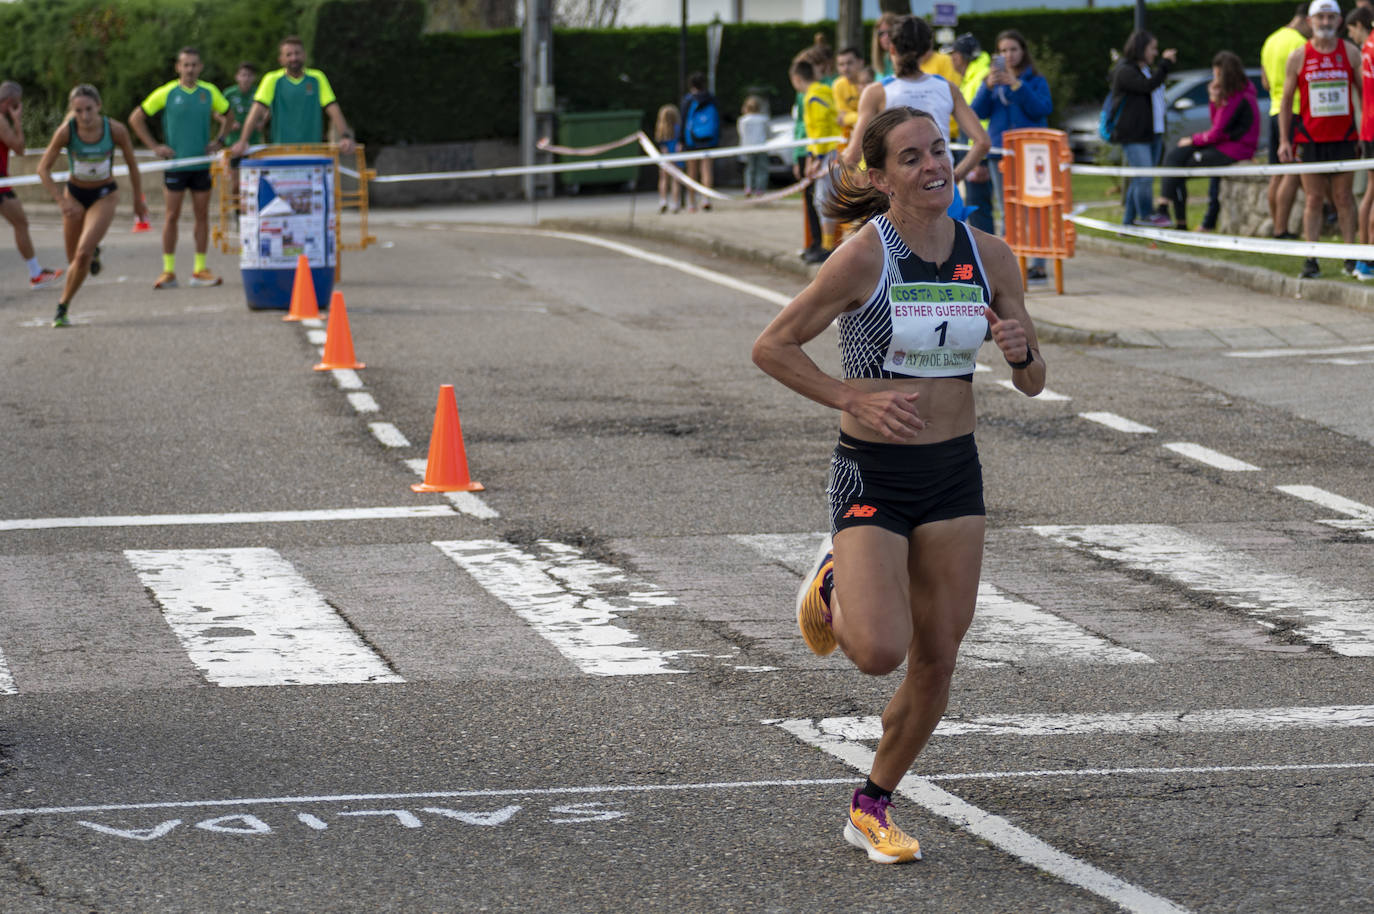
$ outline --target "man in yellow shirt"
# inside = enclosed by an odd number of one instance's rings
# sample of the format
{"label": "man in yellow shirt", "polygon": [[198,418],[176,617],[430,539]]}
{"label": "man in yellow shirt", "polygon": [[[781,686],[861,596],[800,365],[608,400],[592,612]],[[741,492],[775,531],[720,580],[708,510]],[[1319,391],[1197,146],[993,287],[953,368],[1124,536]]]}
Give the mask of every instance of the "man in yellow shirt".
{"label": "man in yellow shirt", "polygon": [[839,73],[831,87],[834,98],[836,115],[843,136],[848,140],[858,116],[858,103],[861,92],[858,82],[859,73],[863,66],[863,60],[858,50],[853,47],[846,47],[840,51],[836,58],[836,62]]}
{"label": "man in yellow shirt", "polygon": [[[815,69],[809,61],[799,60],[792,65],[790,76],[794,89],[803,95],[802,115],[807,138],[817,140],[838,136],[840,131],[832,88],[817,80]],[[830,168],[835,161],[840,142],[814,142],[807,145],[806,173],[814,178],[814,210],[820,214],[831,191]],[[821,249],[807,252],[802,258],[808,262],[823,262],[837,245],[837,223],[820,215],[818,225]]]}
{"label": "man in yellow shirt", "polygon": [[[1291,21],[1268,36],[1262,47],[1261,56],[1264,83],[1270,94],[1268,146],[1269,164],[1278,164],[1278,148],[1279,142],[1278,119],[1284,87],[1288,58],[1294,50],[1303,46],[1311,36],[1311,28],[1308,22],[1306,2],[1300,2]],[[1267,190],[1267,201],[1273,227],[1273,235],[1277,238],[1295,238],[1288,230],[1291,211],[1300,182],[1298,174],[1271,175]],[[1293,116],[1297,120],[1300,98],[1294,93]]]}

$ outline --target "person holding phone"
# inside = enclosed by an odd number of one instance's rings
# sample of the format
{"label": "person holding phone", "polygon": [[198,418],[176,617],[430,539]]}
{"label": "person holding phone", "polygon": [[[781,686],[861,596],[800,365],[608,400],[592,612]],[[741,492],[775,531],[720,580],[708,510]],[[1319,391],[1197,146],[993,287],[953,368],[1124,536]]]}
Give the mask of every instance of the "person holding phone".
{"label": "person holding phone", "polygon": [[[1047,126],[1053,103],[1047,80],[1036,70],[1025,37],[1016,30],[1005,30],[996,37],[996,53],[992,58],[991,67],[971,106],[975,115],[987,121],[989,139],[993,147],[1001,147],[1003,135],[1007,130]],[[1003,179],[1000,167],[1000,155],[989,154],[988,158],[993,187],[992,194],[998,208],[1002,207]],[[1036,284],[1047,283],[1047,277],[1044,258],[1035,258],[1027,269],[1027,282]]]}

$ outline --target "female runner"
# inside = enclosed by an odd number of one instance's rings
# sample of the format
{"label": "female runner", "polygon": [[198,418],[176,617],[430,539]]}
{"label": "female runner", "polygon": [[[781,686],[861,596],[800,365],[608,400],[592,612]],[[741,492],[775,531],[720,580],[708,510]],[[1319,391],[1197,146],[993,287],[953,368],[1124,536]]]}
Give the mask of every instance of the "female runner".
{"label": "female runner", "polygon": [[[113,179],[113,153],[117,144],[128,167],[135,212],[140,221],[147,222],[148,213],[141,189],[141,181],[128,130],[123,124],[101,115],[101,96],[93,86],[81,83],[70,91],[68,117],[54,133],[37,169],[43,184],[62,211],[64,237],[69,264],[64,288],[53,323],[54,327],[69,326],[68,309],[72,299],[88,274],[99,272],[98,247],[113,219],[118,195],[118,186]],[[52,168],[64,147],[69,155],[70,173],[64,193],[52,178]]]}
{"label": "female runner", "polygon": [[[832,535],[798,597],[798,621],[810,650],[826,655],[838,644],[862,673],[885,676],[907,661],[906,673],[882,715],[883,732],[867,782],[852,796],[844,837],[875,861],[889,863],[920,859],[920,844],[891,822],[891,794],[920,753],[944,711],[959,645],[972,619],[979,582],[985,524],[981,471],[973,435],[975,422],[972,380],[976,352],[988,333],[1009,365],[1015,388],[1032,397],[1044,389],[1045,368],[1024,303],[1018,263],[1004,241],[949,218],[954,173],[941,124],[928,112],[897,106],[872,117],[862,141],[869,186],[840,174],[829,214],[840,221],[867,220],[860,231],[836,250],[813,280],[765,329],[754,345],[753,359],[763,370],[797,392],[841,412],[839,441],[832,459],[828,490]],[[802,349],[837,320],[843,379],[830,377]]]}

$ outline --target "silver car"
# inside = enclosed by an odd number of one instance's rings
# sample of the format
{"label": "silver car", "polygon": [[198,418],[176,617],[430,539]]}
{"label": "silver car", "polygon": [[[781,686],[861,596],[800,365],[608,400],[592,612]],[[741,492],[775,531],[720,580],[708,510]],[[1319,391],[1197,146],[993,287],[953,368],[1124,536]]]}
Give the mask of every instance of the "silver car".
{"label": "silver car", "polygon": [[[1166,83],[1166,128],[1164,146],[1166,150],[1172,148],[1182,136],[1203,132],[1210,127],[1207,87],[1213,76],[1209,68],[1181,70],[1171,74]],[[1098,124],[1101,108],[1099,104],[1090,108],[1081,109],[1065,119],[1063,128],[1067,133],[1075,161],[1088,163],[1120,158],[1119,146],[1102,142],[1098,134]],[[1245,70],[1258,94],[1257,105],[1262,120],[1256,157],[1267,151],[1269,94],[1263,84],[1261,68],[1251,67]]]}

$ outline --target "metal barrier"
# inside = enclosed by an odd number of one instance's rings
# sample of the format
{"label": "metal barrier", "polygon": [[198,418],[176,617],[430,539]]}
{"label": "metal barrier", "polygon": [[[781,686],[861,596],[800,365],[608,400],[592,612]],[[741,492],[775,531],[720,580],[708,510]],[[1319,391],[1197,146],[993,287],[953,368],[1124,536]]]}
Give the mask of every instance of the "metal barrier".
{"label": "metal barrier", "polygon": [[[368,183],[377,177],[376,171],[366,166],[364,145],[355,144],[355,169],[342,168],[342,172],[357,181],[357,190],[344,191],[341,181],[340,151],[336,143],[276,144],[255,149],[243,157],[255,159],[297,155],[328,157],[333,161],[333,199],[335,249],[338,254],[335,264],[334,279],[338,281],[341,275],[343,252],[348,250],[361,251],[378,240],[368,233]],[[216,159],[212,165],[212,172],[217,190],[218,213],[216,222],[211,226],[212,240],[224,254],[237,253],[238,247],[234,242],[239,237],[238,216],[240,193],[230,173],[227,154]],[[343,214],[346,209],[356,209],[359,215],[360,230],[357,242],[346,242],[343,237]]]}
{"label": "metal barrier", "polygon": [[1072,188],[1069,167],[1072,163],[1072,155],[1064,131],[1039,128],[1008,130],[1003,136],[1004,154],[999,164],[1003,178],[1003,202],[1006,242],[1018,258],[1024,289],[1026,285],[1026,261],[1028,257],[1043,257],[1053,259],[1056,292],[1063,295],[1063,260],[1073,256],[1077,230],[1066,218],[1073,210]]}

